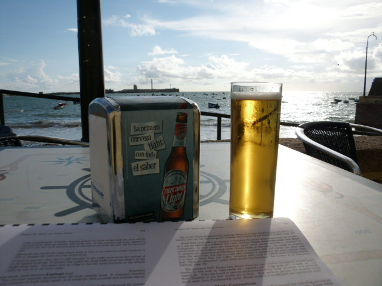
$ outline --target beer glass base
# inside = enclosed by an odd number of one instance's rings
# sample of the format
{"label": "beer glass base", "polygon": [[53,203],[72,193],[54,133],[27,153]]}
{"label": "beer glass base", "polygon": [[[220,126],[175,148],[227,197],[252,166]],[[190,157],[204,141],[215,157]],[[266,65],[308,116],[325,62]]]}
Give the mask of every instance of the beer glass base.
{"label": "beer glass base", "polygon": [[258,214],[238,214],[230,213],[229,218],[230,220],[241,219],[253,219],[268,218],[272,218],[273,216],[273,214],[260,213]]}

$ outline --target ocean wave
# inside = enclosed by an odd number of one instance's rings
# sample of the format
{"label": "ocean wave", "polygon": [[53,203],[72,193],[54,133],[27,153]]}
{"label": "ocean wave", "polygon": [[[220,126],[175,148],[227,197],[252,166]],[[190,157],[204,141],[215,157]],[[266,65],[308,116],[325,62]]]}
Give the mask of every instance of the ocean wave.
{"label": "ocean wave", "polygon": [[13,110],[9,110],[8,112],[13,113],[20,113],[24,112],[24,109],[11,109]]}
{"label": "ocean wave", "polygon": [[25,129],[32,128],[44,128],[55,127],[70,128],[79,127],[81,126],[81,122],[56,121],[43,120],[39,121],[24,123],[20,123],[6,124],[12,128],[27,128]]}

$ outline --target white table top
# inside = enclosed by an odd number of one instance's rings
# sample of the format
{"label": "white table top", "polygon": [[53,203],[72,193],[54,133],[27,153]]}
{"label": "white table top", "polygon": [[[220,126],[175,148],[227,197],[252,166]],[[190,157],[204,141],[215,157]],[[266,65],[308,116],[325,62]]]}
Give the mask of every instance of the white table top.
{"label": "white table top", "polygon": [[[275,217],[288,217],[296,223],[318,254],[335,274],[347,285],[382,285],[382,185],[378,184],[280,145],[276,186]],[[41,147],[35,148],[13,147],[0,149],[0,224],[51,223],[68,223],[97,222],[98,218],[91,206],[89,155],[88,147]],[[200,202],[200,220],[223,219],[228,218],[229,187],[229,143],[201,143]]]}

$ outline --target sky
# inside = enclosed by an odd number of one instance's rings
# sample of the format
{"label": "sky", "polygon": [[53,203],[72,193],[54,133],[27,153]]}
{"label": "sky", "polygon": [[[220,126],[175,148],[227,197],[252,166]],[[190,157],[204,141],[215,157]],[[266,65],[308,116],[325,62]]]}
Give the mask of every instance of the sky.
{"label": "sky", "polygon": [[[155,88],[179,88],[181,92],[194,91],[229,91],[231,81],[281,82],[285,91],[319,91],[362,92],[364,84],[366,49],[368,43],[367,64],[367,93],[374,77],[382,77],[382,2],[378,0],[211,0],[102,0],[101,5],[105,88],[114,90],[131,89],[135,84],[140,88],[151,88],[151,79]],[[79,92],[79,75],[77,25],[77,0],[0,0],[0,88],[28,92]]]}

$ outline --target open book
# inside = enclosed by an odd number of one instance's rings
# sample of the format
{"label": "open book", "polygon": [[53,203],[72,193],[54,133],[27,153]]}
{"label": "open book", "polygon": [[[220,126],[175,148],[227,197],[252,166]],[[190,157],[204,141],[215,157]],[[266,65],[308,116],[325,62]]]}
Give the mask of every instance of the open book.
{"label": "open book", "polygon": [[284,218],[272,219],[176,222],[123,224],[32,225],[0,226],[0,285],[170,285],[232,285],[342,285],[317,255],[303,235],[291,220]]}

